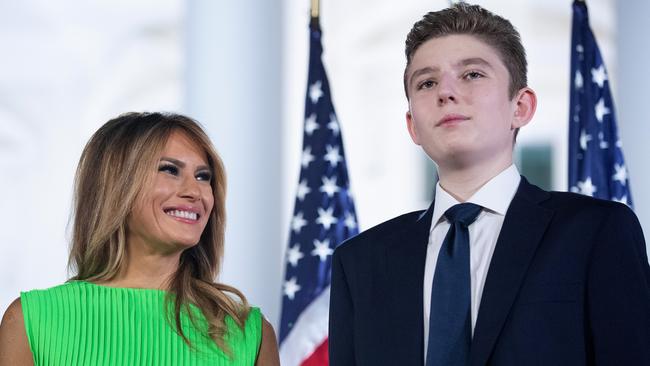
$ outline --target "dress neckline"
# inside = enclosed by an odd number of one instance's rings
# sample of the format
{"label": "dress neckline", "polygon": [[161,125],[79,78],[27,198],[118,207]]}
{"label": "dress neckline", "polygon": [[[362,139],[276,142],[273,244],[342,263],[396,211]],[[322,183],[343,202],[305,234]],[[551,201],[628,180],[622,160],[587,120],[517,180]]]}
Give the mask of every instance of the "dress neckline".
{"label": "dress neckline", "polygon": [[167,293],[168,291],[160,289],[152,288],[123,287],[109,286],[96,283],[84,280],[74,280],[67,283],[73,284],[77,283],[78,284],[86,285],[92,287],[104,289],[108,290],[123,291],[132,291],[139,292],[137,291],[148,292]]}

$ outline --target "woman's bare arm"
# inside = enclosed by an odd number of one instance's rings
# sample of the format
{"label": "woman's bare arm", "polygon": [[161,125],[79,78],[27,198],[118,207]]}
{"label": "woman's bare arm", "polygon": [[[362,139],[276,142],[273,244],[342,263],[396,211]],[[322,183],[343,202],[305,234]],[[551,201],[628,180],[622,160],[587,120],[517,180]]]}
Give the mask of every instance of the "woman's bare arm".
{"label": "woman's bare arm", "polygon": [[262,317],[262,338],[255,366],[280,366],[279,356],[277,342],[274,330],[271,324],[266,319]]}
{"label": "woman's bare arm", "polygon": [[26,334],[22,309],[20,298],[12,302],[6,311],[0,324],[0,366],[33,366],[33,359]]}

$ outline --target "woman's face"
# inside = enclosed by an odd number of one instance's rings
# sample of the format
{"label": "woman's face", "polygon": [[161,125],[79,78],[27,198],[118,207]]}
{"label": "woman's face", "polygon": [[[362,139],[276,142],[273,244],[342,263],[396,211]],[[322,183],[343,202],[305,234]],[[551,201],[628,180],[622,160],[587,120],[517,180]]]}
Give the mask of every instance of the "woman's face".
{"label": "woman's face", "polygon": [[127,221],[127,238],[129,245],[144,244],[158,252],[171,253],[188,248],[197,244],[206,225],[213,207],[214,200],[211,182],[213,174],[207,162],[207,154],[184,133],[178,131],[172,133],[160,155],[152,184],[143,188]]}

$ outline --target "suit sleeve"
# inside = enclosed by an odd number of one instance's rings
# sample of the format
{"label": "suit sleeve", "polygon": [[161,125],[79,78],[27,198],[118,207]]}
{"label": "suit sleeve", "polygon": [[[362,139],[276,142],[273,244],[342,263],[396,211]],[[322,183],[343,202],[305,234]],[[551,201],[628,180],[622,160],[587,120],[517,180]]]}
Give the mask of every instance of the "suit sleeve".
{"label": "suit sleeve", "polygon": [[354,351],[354,344],[353,329],[354,323],[352,299],[341,257],[341,250],[337,249],[333,255],[332,274],[329,316],[329,361],[331,366],[355,366]]}
{"label": "suit sleeve", "polygon": [[650,271],[643,234],[639,223],[633,212],[623,205],[616,205],[602,226],[590,258],[587,288],[588,312],[593,360],[596,365],[650,365]]}

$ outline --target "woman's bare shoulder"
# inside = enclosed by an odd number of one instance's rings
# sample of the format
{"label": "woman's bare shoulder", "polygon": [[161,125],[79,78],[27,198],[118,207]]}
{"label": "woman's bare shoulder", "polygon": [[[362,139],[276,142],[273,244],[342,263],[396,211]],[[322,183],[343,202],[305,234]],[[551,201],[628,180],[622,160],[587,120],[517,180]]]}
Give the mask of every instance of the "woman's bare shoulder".
{"label": "woman's bare shoulder", "polygon": [[258,366],[279,366],[280,364],[277,342],[274,330],[271,324],[262,316],[262,338],[258,355],[255,365]]}
{"label": "woman's bare shoulder", "polygon": [[19,297],[10,304],[5,313],[0,324],[0,366],[11,365],[33,365],[33,359],[26,333],[22,307]]}

